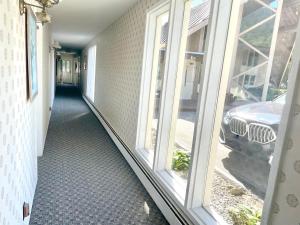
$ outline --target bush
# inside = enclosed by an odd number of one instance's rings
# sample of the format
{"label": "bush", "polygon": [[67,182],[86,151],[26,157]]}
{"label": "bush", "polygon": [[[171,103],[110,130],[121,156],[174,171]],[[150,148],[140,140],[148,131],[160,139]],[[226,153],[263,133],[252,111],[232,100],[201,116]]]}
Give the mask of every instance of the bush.
{"label": "bush", "polygon": [[173,156],[172,165],[172,169],[176,171],[187,171],[189,168],[191,158],[189,154],[186,152],[182,150],[176,150]]}
{"label": "bush", "polygon": [[[266,101],[271,101],[283,94],[286,93],[287,89],[281,88],[270,87],[268,88],[267,97]],[[252,87],[245,89],[249,92],[255,96],[260,99],[262,96],[263,90],[263,86],[258,86],[260,87]]]}
{"label": "bush", "polygon": [[243,206],[237,209],[233,209],[229,210],[229,214],[233,221],[233,224],[236,225],[259,225],[261,220],[261,212],[245,206]]}
{"label": "bush", "polygon": [[269,88],[267,95],[267,101],[271,101],[283,94],[287,92],[287,90],[285,89]]}

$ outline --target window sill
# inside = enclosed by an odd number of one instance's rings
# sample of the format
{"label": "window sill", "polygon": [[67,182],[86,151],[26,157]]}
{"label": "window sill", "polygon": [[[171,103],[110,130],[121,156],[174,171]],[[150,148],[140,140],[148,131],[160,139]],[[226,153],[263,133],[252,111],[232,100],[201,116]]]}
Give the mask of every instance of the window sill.
{"label": "window sill", "polygon": [[138,149],[135,151],[139,154],[136,155],[138,155],[140,159],[141,158],[143,162],[145,162],[148,167],[152,169],[153,167],[154,154],[154,150],[142,149]]}
{"label": "window sill", "polygon": [[186,192],[187,182],[183,179],[177,176],[174,172],[167,170],[161,170],[163,171],[159,171],[158,174],[159,177],[165,185],[166,186],[171,190],[171,192],[176,198],[180,203],[180,204],[184,205],[185,198]]}
{"label": "window sill", "polygon": [[209,207],[197,207],[190,210],[190,212],[199,224],[203,224],[220,225],[229,225],[223,219],[213,208]]}

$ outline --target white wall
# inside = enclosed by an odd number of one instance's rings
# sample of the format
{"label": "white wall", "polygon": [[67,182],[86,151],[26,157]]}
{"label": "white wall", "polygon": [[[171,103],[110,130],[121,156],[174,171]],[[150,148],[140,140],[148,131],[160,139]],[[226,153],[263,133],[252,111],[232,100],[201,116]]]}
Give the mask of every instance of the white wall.
{"label": "white wall", "polygon": [[39,23],[39,28],[37,32],[38,40],[44,40],[37,43],[37,57],[39,61],[38,64],[38,74],[39,80],[38,84],[39,90],[39,94],[36,99],[38,102],[39,107],[38,108],[37,120],[40,121],[37,123],[42,125],[37,127],[39,130],[37,139],[38,143],[37,154],[38,156],[42,156],[45,142],[49,123],[51,110],[50,112],[49,108],[52,107],[54,96],[54,89],[53,91],[54,83],[52,83],[54,74],[51,72],[53,64],[50,64],[52,56],[54,58],[54,51],[48,47],[52,44],[51,35],[51,27],[48,23],[43,26]]}
{"label": "white wall", "polygon": [[22,206],[24,201],[29,202],[31,207],[37,180],[37,153],[41,154],[46,133],[46,129],[49,119],[49,101],[44,99],[50,99],[48,92],[50,87],[47,81],[49,77],[48,62],[49,31],[47,26],[37,32],[43,33],[42,39],[38,39],[38,50],[43,52],[38,52],[38,63],[44,66],[38,68],[38,77],[39,93],[33,102],[27,100],[26,89],[26,71],[25,30],[25,16],[20,16],[19,9],[18,0],[12,0],[6,1],[0,0],[0,89],[0,225],[17,225],[30,223],[28,217],[23,223],[22,214]]}
{"label": "white wall", "polygon": [[300,149],[299,151],[300,141],[299,137],[300,135],[300,77],[298,74],[298,80],[295,82],[298,86],[295,94],[295,98],[292,107],[292,112],[289,119],[289,124],[285,139],[282,160],[278,178],[278,184],[276,188],[275,198],[273,204],[272,225],[300,225]]}

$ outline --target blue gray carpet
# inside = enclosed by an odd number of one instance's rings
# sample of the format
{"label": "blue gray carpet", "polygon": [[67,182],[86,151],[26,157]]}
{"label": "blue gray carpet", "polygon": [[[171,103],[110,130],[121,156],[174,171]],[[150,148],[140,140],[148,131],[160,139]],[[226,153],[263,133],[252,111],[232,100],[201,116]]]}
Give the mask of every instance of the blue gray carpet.
{"label": "blue gray carpet", "polygon": [[79,92],[71,88],[58,88],[51,118],[43,156],[38,161],[38,181],[30,223],[32,225],[103,225],[164,224],[168,224],[155,204],[104,129],[81,98]]}

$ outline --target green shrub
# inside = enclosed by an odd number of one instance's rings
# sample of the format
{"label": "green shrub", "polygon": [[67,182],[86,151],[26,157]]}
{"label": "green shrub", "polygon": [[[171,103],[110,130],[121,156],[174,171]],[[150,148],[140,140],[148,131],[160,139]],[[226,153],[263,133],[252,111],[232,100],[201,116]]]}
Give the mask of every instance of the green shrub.
{"label": "green shrub", "polygon": [[176,150],[173,156],[172,167],[173,170],[178,171],[187,171],[189,168],[191,158],[189,154],[186,152],[182,150]]}
{"label": "green shrub", "polygon": [[236,208],[229,210],[229,214],[233,221],[233,224],[236,225],[259,225],[261,220],[261,212],[245,206],[243,206],[237,209]]}
{"label": "green shrub", "polygon": [[285,89],[269,88],[268,90],[267,97],[267,101],[271,101],[283,94],[287,92],[287,90]]}
{"label": "green shrub", "polygon": [[[270,87],[268,88],[267,97],[266,101],[271,101],[283,94],[286,93],[287,89],[282,88],[278,88]],[[245,89],[253,95],[260,99],[262,96],[263,90],[263,86],[258,86],[260,87],[252,87]]]}

